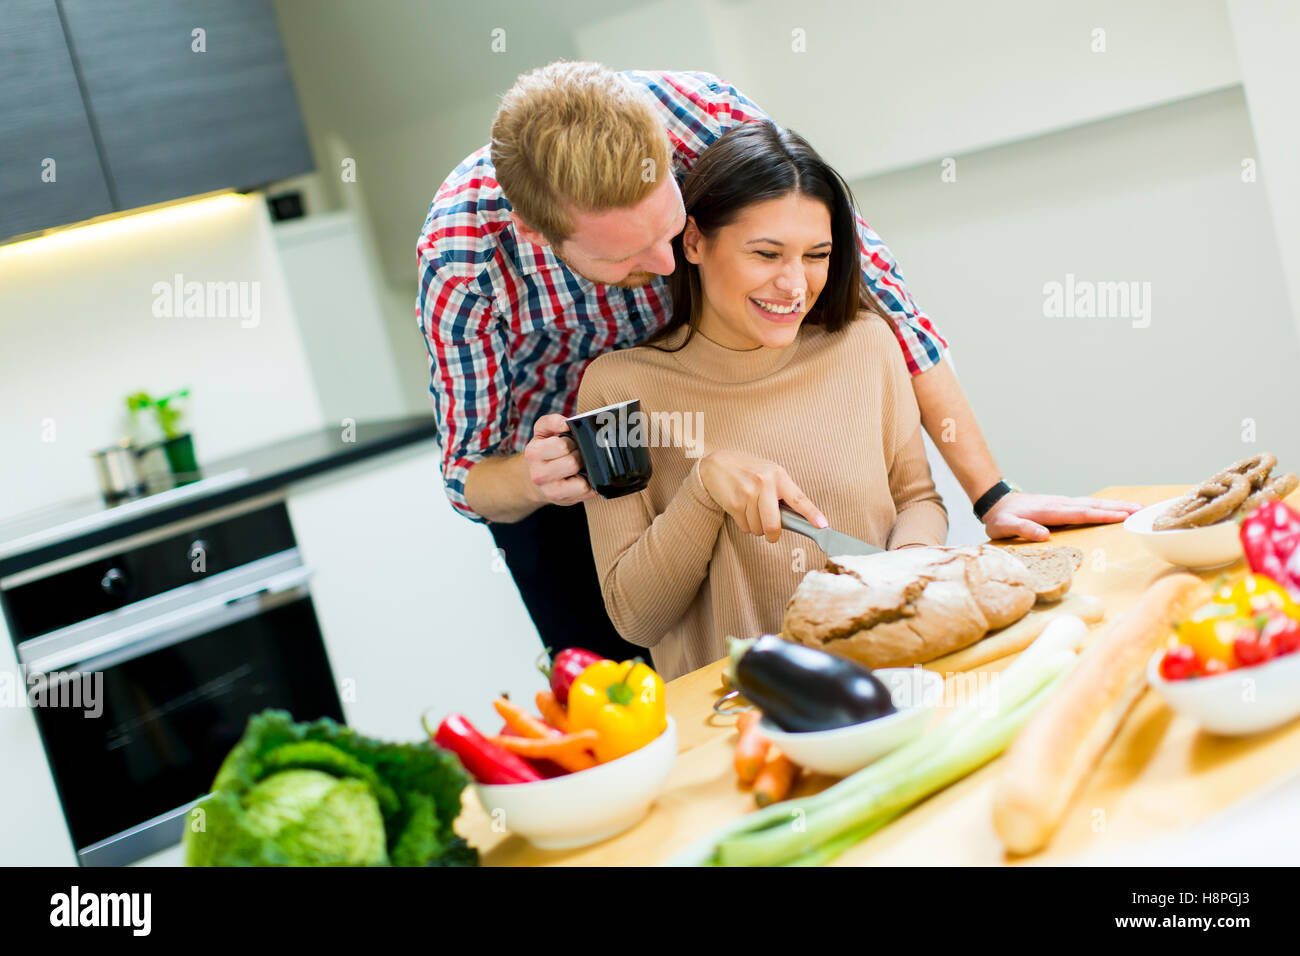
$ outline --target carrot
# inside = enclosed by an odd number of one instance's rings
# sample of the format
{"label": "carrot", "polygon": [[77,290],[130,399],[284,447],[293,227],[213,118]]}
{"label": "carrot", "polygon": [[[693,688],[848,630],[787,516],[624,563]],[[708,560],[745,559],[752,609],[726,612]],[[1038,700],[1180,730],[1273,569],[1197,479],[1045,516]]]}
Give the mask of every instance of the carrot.
{"label": "carrot", "polygon": [[541,691],[535,696],[538,709],[546,723],[555,728],[562,733],[567,730],[567,713],[564,707],[558,701],[552,691]]}
{"label": "carrot", "polygon": [[756,805],[761,808],[784,799],[791,789],[799,771],[798,767],[787,757],[775,748],[771,748],[769,759],[757,776],[754,783],[754,795]]}
{"label": "carrot", "polygon": [[734,766],[740,782],[744,785],[752,784],[763,766],[771,743],[758,729],[757,725],[761,714],[756,708],[741,714],[737,722],[739,733],[734,756]]}
{"label": "carrot", "polygon": [[552,736],[543,739],[535,738],[530,739],[510,736],[499,736],[491,739],[493,743],[519,756],[531,759],[542,758],[551,760],[570,771],[588,769],[596,765],[596,759],[586,751],[595,744],[598,734],[593,730],[585,730],[578,733]]}
{"label": "carrot", "polygon": [[501,697],[494,702],[495,709],[505,721],[507,726],[523,737],[539,739],[559,736],[561,732],[545,723],[540,719],[528,713],[525,709],[507,698]]}

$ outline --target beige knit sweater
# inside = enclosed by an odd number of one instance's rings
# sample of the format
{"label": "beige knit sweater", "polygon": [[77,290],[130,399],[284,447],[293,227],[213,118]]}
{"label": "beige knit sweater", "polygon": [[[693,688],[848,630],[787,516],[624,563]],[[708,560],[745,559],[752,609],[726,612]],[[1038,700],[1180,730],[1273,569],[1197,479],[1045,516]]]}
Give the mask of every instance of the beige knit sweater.
{"label": "beige knit sweater", "polygon": [[[947,533],[947,515],[930,476],[913,389],[898,343],[882,317],[864,314],[834,335],[817,326],[803,326],[791,347],[742,351],[725,348],[696,333],[681,352],[664,352],[645,345],[602,355],[588,366],[578,394],[578,412],[639,397],[652,442],[653,477],[645,491],[613,500],[598,499],[586,503],[595,561],[606,606],[615,627],[627,640],[650,649],[655,669],[668,681],[726,655],[726,636],[748,637],[779,631],[785,604],[806,571],[824,567],[826,555],[809,539],[785,530],[776,544],[743,532],[708,495],[699,477],[698,458],[712,450],[740,450],[781,464],[836,529],[891,550],[909,544],[942,545]],[[662,344],[673,348],[686,337],[683,328]]]}

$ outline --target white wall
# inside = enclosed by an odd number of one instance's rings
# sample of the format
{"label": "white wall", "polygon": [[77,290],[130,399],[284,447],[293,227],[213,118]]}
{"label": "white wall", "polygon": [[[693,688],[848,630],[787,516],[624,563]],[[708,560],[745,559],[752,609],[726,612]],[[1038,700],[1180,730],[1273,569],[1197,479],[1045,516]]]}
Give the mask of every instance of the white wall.
{"label": "white wall", "polygon": [[964,0],[875,0],[871,2],[756,0],[658,0],[590,23],[575,34],[580,55],[619,68],[688,68],[710,70],[731,81],[774,118],[804,134],[846,178],[853,179],[1008,142],[1232,85],[1240,79],[1222,0],[1183,0],[1177,3],[1124,0],[1001,0],[977,4]]}
{"label": "white wall", "polygon": [[1300,93],[1300,63],[1295,52],[1300,48],[1300,5],[1291,0],[1229,0],[1228,6],[1242,70],[1247,101],[1258,145],[1261,180],[1272,201],[1273,221],[1287,279],[1293,316],[1300,330],[1300,125],[1297,98]]}
{"label": "white wall", "polygon": [[383,301],[371,267],[370,248],[353,213],[345,210],[278,223],[272,228],[325,419],[336,424],[347,418],[358,421],[404,416],[412,411],[417,401],[408,401],[397,373],[383,311]]}
{"label": "white wall", "polygon": [[[852,183],[859,205],[899,258],[910,289],[950,340],[960,377],[1004,471],[1030,490],[1083,494],[1111,484],[1194,483],[1245,454],[1271,449],[1287,469],[1300,471],[1300,435],[1293,426],[1300,404],[1300,343],[1291,325],[1281,262],[1272,234],[1267,198],[1260,184],[1241,181],[1241,158],[1257,153],[1240,90],[1229,90],[958,158],[955,182],[942,182],[938,163]],[[1070,273],[1079,279],[1150,282],[1152,309],[1149,328],[1135,328],[1132,318],[1045,318],[1043,286]],[[1254,420],[1257,442],[1242,442],[1242,422]]]}
{"label": "white wall", "polygon": [[[126,395],[139,389],[161,394],[187,385],[192,391],[188,424],[193,431],[200,463],[321,426],[322,415],[273,240],[266,206],[260,197],[226,195],[79,228],[0,248],[0,405],[0,443],[6,462],[0,474],[0,517],[13,515],[70,498],[99,493],[89,452],[117,441]],[[236,317],[170,318],[154,316],[155,282],[171,282],[177,273],[187,282],[239,282],[256,291],[260,308],[256,323]]]}

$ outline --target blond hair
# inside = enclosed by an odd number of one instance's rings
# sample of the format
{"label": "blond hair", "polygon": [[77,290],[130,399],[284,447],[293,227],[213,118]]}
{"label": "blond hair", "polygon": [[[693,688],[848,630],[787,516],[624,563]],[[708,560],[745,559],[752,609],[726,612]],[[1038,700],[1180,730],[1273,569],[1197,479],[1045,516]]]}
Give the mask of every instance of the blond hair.
{"label": "blond hair", "polygon": [[596,212],[635,205],[651,193],[662,175],[670,175],[669,145],[663,122],[657,115],[646,92],[599,63],[558,61],[521,75],[503,98],[492,127],[491,156],[499,185],[518,217],[554,244],[562,243],[573,231],[569,208]]}

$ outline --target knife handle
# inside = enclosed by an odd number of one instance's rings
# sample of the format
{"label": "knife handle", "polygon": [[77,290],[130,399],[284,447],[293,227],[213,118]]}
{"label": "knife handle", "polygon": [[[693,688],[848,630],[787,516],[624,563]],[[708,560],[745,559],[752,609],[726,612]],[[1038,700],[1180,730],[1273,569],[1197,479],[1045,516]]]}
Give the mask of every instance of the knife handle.
{"label": "knife handle", "polygon": [[780,510],[782,528],[810,537],[815,538],[820,530],[805,518],[782,504]]}

